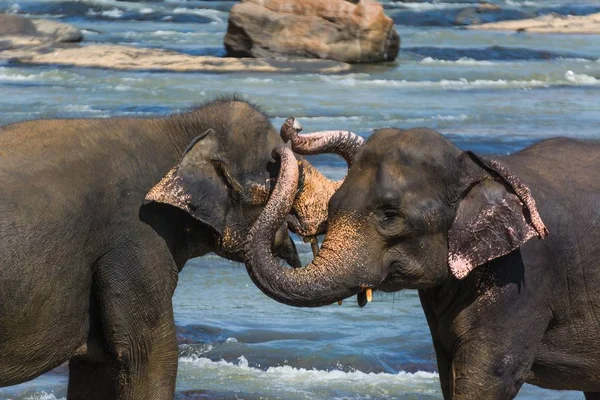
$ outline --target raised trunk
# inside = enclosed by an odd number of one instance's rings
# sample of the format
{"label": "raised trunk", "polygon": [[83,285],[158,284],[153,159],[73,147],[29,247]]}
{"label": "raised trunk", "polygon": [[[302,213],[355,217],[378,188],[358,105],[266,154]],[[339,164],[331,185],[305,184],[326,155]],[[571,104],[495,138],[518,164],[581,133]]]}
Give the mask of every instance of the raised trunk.
{"label": "raised trunk", "polygon": [[364,139],[353,132],[340,130],[316,132],[302,135],[297,134],[302,130],[302,126],[294,117],[290,117],[285,121],[280,130],[280,135],[285,142],[291,141],[294,152],[305,155],[312,155],[317,154],[330,153],[339,155],[345,159],[349,167],[352,165],[353,159],[357,151],[361,148],[364,143]]}
{"label": "raised trunk", "polygon": [[278,301],[289,305],[301,307],[315,307],[330,304],[360,292],[362,287],[372,287],[379,283],[381,279],[378,272],[370,270],[364,265],[360,235],[361,224],[359,220],[351,215],[338,217],[331,221],[328,235],[324,241],[320,252],[310,264],[301,269],[291,269],[280,265],[270,249],[274,236],[286,217],[293,203],[298,183],[298,172],[297,163],[291,150],[282,145],[274,150],[273,156],[281,159],[281,169],[275,188],[265,208],[249,233],[246,249],[246,267],[253,282],[268,296]]}

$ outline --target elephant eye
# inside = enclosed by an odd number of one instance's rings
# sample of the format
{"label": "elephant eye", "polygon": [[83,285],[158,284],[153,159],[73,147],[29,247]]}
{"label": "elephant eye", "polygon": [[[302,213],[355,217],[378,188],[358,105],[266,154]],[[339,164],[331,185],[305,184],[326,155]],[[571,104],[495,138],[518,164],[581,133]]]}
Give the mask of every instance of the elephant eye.
{"label": "elephant eye", "polygon": [[387,208],[382,211],[382,213],[380,219],[380,223],[385,224],[390,223],[394,221],[398,218],[399,218],[401,214],[399,210],[394,208]]}

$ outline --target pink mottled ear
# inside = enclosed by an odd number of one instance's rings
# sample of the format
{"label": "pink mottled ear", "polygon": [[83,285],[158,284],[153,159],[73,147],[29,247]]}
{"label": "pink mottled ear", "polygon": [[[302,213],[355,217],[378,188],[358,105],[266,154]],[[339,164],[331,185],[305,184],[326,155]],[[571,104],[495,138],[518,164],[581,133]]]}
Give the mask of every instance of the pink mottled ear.
{"label": "pink mottled ear", "polygon": [[229,194],[227,186],[220,172],[222,168],[211,161],[215,146],[210,134],[214,135],[213,130],[209,129],[191,142],[185,151],[181,162],[167,173],[145,196],[145,203],[161,203],[182,209],[195,218],[211,227],[221,234],[224,229],[225,218],[229,203]]}
{"label": "pink mottled ear", "polygon": [[468,152],[470,158],[487,171],[468,187],[470,188],[460,203],[453,223],[449,231],[449,266],[454,276],[461,279],[478,266],[516,250],[532,237],[544,238],[548,233],[540,217],[534,200],[528,187],[511,173],[508,168],[496,161],[488,161]]}

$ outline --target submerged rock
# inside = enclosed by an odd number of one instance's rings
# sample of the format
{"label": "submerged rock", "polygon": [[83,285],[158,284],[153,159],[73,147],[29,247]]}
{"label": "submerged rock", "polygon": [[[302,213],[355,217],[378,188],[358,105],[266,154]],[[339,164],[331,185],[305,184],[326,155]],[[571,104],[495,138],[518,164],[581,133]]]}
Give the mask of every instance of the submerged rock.
{"label": "submerged rock", "polygon": [[574,16],[570,15],[566,16],[554,14],[547,15],[536,18],[527,19],[512,21],[505,21],[469,26],[468,29],[491,30],[512,30],[521,32],[525,31],[535,33],[561,33],[584,34],[600,34],[600,13],[583,16]]}
{"label": "submerged rock", "polygon": [[386,16],[381,5],[373,0],[348,1],[344,0],[244,0],[232,8],[229,18],[228,30],[224,42],[228,54],[237,57],[265,57],[279,55],[336,60],[351,63],[385,61],[391,61],[395,59],[399,50],[400,40],[392,19]]}
{"label": "submerged rock", "polygon": [[38,19],[28,19],[20,16],[7,14],[0,14],[0,40],[2,43],[1,48],[19,47],[25,45],[48,43],[53,43],[78,42],[82,40],[83,36],[80,30],[70,25],[50,20]]}

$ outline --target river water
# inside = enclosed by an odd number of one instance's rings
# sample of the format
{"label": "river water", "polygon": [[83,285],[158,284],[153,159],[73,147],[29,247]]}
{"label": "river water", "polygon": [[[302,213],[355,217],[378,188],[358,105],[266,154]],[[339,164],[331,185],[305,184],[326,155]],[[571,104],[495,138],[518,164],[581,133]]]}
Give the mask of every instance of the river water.
{"label": "river water", "polygon": [[[105,70],[0,64],[0,124],[36,118],[65,117],[153,116],[183,109],[223,92],[240,92],[264,107],[278,127],[288,115],[296,115],[308,131],[327,129],[349,129],[368,137],[374,128],[392,126],[404,128],[422,126],[438,129],[463,148],[485,153],[508,153],[544,138],[556,136],[600,138],[600,39],[596,36],[574,35],[545,35],[471,31],[449,26],[458,13],[471,3],[458,0],[451,2],[398,3],[384,0],[387,13],[396,20],[403,47],[396,63],[358,66],[344,75],[294,74],[228,74],[109,71]],[[180,357],[177,387],[178,399],[441,399],[431,338],[416,292],[407,290],[393,294],[375,293],[373,302],[361,310],[351,298],[343,304],[313,309],[296,309],[273,302],[253,286],[243,266],[211,255],[190,261],[181,274],[174,300],[180,343]],[[193,54],[224,55],[222,42],[232,1],[173,0],[137,3],[106,0],[68,1],[1,0],[0,11],[58,19],[83,28],[87,43],[115,43],[171,49]],[[0,390],[0,399],[58,399],[66,397],[67,371],[63,366],[32,381]],[[509,17],[530,13],[567,12],[582,14],[600,11],[600,3],[591,1],[572,2],[497,0]],[[580,393],[547,391],[525,384],[518,399],[583,399]],[[342,160],[320,155],[310,160],[329,176],[338,179],[346,173]],[[304,261],[309,262],[310,247],[297,242]]]}

